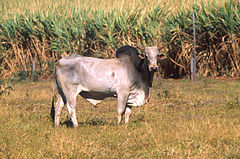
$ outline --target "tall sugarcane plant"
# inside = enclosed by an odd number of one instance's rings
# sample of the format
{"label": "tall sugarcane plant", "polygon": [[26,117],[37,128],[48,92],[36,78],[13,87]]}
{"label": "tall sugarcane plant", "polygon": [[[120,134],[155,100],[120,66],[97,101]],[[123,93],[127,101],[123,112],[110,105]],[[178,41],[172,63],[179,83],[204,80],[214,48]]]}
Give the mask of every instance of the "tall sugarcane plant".
{"label": "tall sugarcane plant", "polygon": [[[115,52],[120,46],[128,44],[135,46],[161,45],[165,44],[164,52],[170,60],[166,60],[159,63],[162,67],[162,75],[166,77],[174,76],[178,77],[190,74],[190,58],[193,51],[192,26],[192,13],[194,10],[196,17],[197,55],[197,73],[204,76],[239,76],[239,71],[240,57],[239,53],[240,21],[240,5],[238,1],[234,0],[230,0],[222,3],[203,1],[193,4],[189,7],[184,6],[173,10],[167,3],[161,4],[154,3],[150,8],[147,3],[127,2],[136,4],[137,7],[133,8],[133,6],[108,9],[99,9],[96,5],[95,9],[88,7],[79,8],[75,6],[67,8],[70,4],[62,2],[63,4],[56,3],[58,7],[53,6],[49,8],[49,12],[45,10],[33,12],[28,9],[25,13],[12,15],[8,14],[9,10],[6,6],[2,6],[0,22],[0,71],[1,77],[8,77],[19,71],[30,71],[34,57],[36,60],[36,70],[41,71],[41,76],[45,77],[52,73],[52,63],[57,60],[63,57],[73,53],[89,56],[105,58],[111,58],[115,57]],[[124,7],[125,1],[124,1],[117,4]],[[81,2],[84,6],[86,2]]]}

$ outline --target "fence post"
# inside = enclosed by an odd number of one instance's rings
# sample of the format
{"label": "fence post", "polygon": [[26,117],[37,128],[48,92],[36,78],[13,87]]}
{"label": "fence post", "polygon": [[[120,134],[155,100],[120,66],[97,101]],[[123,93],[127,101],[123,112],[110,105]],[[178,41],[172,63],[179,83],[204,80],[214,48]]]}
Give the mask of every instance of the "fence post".
{"label": "fence post", "polygon": [[193,48],[194,46],[193,51],[191,58],[191,80],[193,81],[195,79],[196,73],[196,41],[195,26],[195,15],[193,11],[192,15],[193,23]]}
{"label": "fence post", "polygon": [[34,56],[33,60],[32,69],[32,76],[34,76],[35,72],[36,59]]}

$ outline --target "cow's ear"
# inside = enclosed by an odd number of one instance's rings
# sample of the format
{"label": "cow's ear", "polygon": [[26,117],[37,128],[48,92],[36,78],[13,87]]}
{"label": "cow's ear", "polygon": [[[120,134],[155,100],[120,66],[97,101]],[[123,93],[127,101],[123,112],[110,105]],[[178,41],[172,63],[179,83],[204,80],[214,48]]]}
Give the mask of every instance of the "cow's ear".
{"label": "cow's ear", "polygon": [[139,56],[141,59],[145,59],[146,58],[146,54],[142,53],[140,54],[139,55]]}
{"label": "cow's ear", "polygon": [[158,58],[162,60],[168,58],[166,57],[168,56],[163,53],[159,54],[158,53]]}

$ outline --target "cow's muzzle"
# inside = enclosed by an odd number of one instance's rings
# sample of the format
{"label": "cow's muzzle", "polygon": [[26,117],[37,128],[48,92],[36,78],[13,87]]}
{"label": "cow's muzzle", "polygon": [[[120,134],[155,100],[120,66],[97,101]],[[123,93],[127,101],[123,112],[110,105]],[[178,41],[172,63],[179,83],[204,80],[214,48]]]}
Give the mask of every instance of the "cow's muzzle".
{"label": "cow's muzzle", "polygon": [[151,68],[150,66],[150,71],[156,72],[158,69],[158,67],[156,66],[152,66]]}

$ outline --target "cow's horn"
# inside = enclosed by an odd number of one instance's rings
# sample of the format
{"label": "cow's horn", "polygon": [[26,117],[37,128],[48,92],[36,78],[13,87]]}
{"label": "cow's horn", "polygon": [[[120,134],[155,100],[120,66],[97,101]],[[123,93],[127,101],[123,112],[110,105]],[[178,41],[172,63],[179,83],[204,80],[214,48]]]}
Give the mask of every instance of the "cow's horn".
{"label": "cow's horn", "polygon": [[143,51],[145,50],[145,48],[138,45],[137,44],[137,48],[138,48]]}

